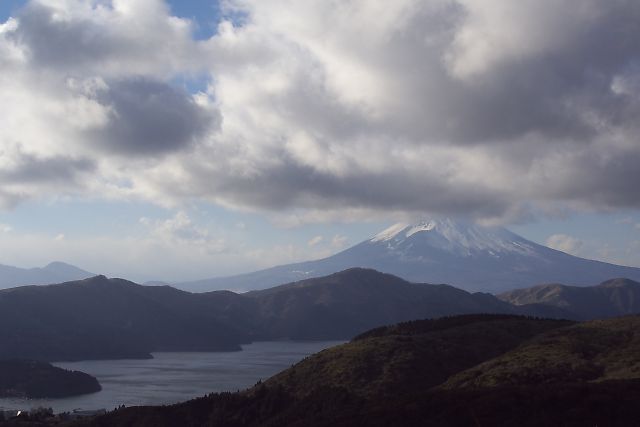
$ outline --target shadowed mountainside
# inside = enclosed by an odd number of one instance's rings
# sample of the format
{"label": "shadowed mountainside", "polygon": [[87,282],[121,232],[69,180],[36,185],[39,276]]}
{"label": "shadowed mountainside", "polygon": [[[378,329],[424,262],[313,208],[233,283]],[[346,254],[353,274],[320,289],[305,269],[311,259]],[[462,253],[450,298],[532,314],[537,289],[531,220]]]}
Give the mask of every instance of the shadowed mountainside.
{"label": "shadowed mountainside", "polygon": [[153,351],[203,351],[240,350],[240,344],[256,340],[294,339],[299,340],[324,340],[349,339],[362,332],[381,325],[409,320],[472,313],[516,313],[552,317],[567,317],[561,309],[539,305],[515,307],[489,294],[473,294],[445,285],[413,284],[393,276],[366,269],[351,269],[322,278],[311,279],[277,287],[269,290],[244,294],[221,291],[202,294],[193,294],[165,286],[142,286],[120,279],[108,279],[103,276],[55,285],[22,287],[0,291],[0,334],[4,341],[0,349],[0,359],[70,360],[149,357]]}
{"label": "shadowed mountainside", "polygon": [[169,287],[146,287],[119,279],[107,279],[103,275],[84,280],[55,285],[19,287],[0,291],[0,336],[4,337],[0,351],[0,359],[70,360],[150,357],[150,351],[195,351],[240,350],[239,344],[251,340],[246,334],[228,324],[222,323],[201,299]]}
{"label": "shadowed mountainside", "polygon": [[506,354],[459,373],[448,380],[443,386],[448,389],[535,385],[588,382],[600,383],[613,380],[640,379],[640,316],[630,316],[618,318],[586,322],[538,336]]}
{"label": "shadowed mountainside", "polygon": [[498,298],[515,305],[522,306],[533,304],[558,308],[569,313],[569,317],[582,320],[611,317],[632,314],[640,313],[640,283],[629,279],[613,279],[591,287],[580,287],[557,284],[545,284],[524,289],[519,289],[499,294]]}
{"label": "shadowed mountainside", "polygon": [[354,268],[324,277],[306,280],[279,286],[263,291],[256,291],[245,294],[256,301],[264,325],[271,336],[295,339],[349,339],[357,334],[377,326],[409,320],[438,317],[457,314],[482,313],[515,313],[519,310],[526,311],[531,307],[518,309],[488,294],[467,292],[447,285],[434,285],[410,283],[395,276],[367,269]]}
{"label": "shadowed mountainside", "polygon": [[60,398],[96,392],[102,389],[96,378],[83,372],[71,371],[56,367],[44,362],[20,360],[11,360],[7,361],[0,361],[0,397],[41,398]]}
{"label": "shadowed mountainside", "polygon": [[346,344],[322,351],[244,392],[238,393],[218,393],[173,406],[128,408],[85,422],[94,426],[272,426],[347,426],[356,425],[379,426],[555,425],[574,426],[633,426],[640,417],[640,407],[636,404],[640,398],[640,322],[639,316],[575,324],[569,321],[535,319],[512,316],[475,315],[405,323],[369,332]]}

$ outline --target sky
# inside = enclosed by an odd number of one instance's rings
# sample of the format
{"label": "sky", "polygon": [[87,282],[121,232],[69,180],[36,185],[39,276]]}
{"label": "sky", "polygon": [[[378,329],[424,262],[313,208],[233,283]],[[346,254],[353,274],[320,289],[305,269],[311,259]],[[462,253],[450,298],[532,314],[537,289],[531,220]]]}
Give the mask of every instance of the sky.
{"label": "sky", "polygon": [[394,0],[227,0],[221,1],[105,0],[0,0],[0,264],[32,268],[58,259],[94,272],[137,280],[179,281],[244,272],[279,264],[327,256],[370,237],[394,222],[445,216],[462,217],[484,224],[503,225],[527,238],[579,256],[640,267],[640,4],[635,0]]}

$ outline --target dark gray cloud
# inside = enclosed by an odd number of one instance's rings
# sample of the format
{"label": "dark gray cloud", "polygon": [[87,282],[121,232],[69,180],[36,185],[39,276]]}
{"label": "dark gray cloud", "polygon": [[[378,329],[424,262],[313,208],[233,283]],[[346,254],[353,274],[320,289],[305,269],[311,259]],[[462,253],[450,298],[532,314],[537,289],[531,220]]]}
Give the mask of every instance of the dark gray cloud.
{"label": "dark gray cloud", "polygon": [[48,185],[67,184],[76,184],[81,176],[95,171],[95,165],[92,160],[85,158],[78,158],[62,156],[46,157],[39,157],[29,153],[20,152],[18,156],[14,157],[15,163],[11,166],[0,169],[0,181],[3,184],[44,184]]}
{"label": "dark gray cloud", "polygon": [[[229,2],[227,6],[247,17],[239,27],[225,22],[211,40],[199,42],[189,38],[188,23],[170,18],[164,1],[100,3],[100,7],[70,0],[33,0],[19,15],[19,25],[1,34],[2,52],[17,52],[11,66],[24,69],[23,91],[30,100],[40,95],[59,107],[33,115],[37,130],[48,129],[56,139],[42,151],[51,154],[67,143],[106,167],[95,170],[116,191],[119,182],[128,182],[125,193],[179,201],[197,197],[244,208],[272,210],[340,208],[433,212],[495,218],[551,205],[579,206],[590,209],[640,208],[640,193],[637,188],[640,153],[640,3],[635,0],[518,0],[399,0],[380,7],[378,2],[351,0],[339,4],[317,0],[248,0]],[[197,69],[212,77],[202,102],[171,84]],[[62,117],[63,126],[50,126],[52,111],[81,111],[75,121]],[[29,105],[2,129],[10,129],[34,108]],[[17,76],[0,78],[0,88],[9,93]],[[23,142],[36,153],[41,148],[37,143]]]}
{"label": "dark gray cloud", "polygon": [[[133,4],[130,9],[105,2],[99,5],[76,4],[74,9],[66,9],[64,5],[33,0],[20,10],[18,27],[8,35],[10,39],[26,50],[31,70],[57,75],[60,80],[71,78],[81,81],[85,78],[97,78],[107,83],[85,96],[110,109],[107,125],[97,130],[87,131],[82,137],[105,152],[121,155],[157,156],[187,148],[208,131],[219,127],[220,115],[215,111],[206,111],[195,102],[191,95],[159,78],[173,68],[172,61],[182,61],[183,72],[189,73],[189,61],[181,56],[189,54],[189,45],[182,39],[189,34],[186,28],[172,24],[166,13],[166,6],[161,2],[148,2],[146,6]],[[148,14],[143,17],[133,15],[138,7],[138,12]]]}
{"label": "dark gray cloud", "polygon": [[[66,156],[41,157],[19,150],[11,155],[12,164],[0,167],[0,207],[7,208],[12,208],[21,202],[30,198],[36,193],[47,192],[55,194],[63,194],[81,190],[86,179],[95,173],[96,166],[91,159]],[[5,154],[0,153],[0,161]]]}
{"label": "dark gray cloud", "polygon": [[[545,186],[543,181],[538,191],[548,197],[563,201],[570,201],[578,204],[599,206],[605,208],[640,208],[640,202],[640,149],[636,148],[598,154],[595,150],[582,152],[563,164],[564,169],[551,176]],[[640,138],[636,141],[640,146]]]}
{"label": "dark gray cloud", "polygon": [[[406,6],[388,26],[367,20],[374,7],[359,1],[338,9],[311,1],[282,16],[271,12],[280,2],[274,0],[269,7],[256,1],[245,2],[253,14],[253,25],[233,35],[254,43],[256,33],[264,36],[266,47],[281,42],[271,64],[260,63],[265,80],[281,72],[289,84],[265,99],[263,88],[250,80],[257,77],[242,67],[235,70],[222,69],[222,76],[257,95],[253,109],[276,112],[285,123],[257,138],[254,132],[247,136],[247,145],[263,146],[262,137],[272,145],[263,156],[277,158],[279,163],[250,159],[250,173],[238,174],[219,166],[190,169],[201,194],[269,210],[293,207],[366,207],[396,210],[424,210],[492,217],[522,211],[524,206],[564,203],[596,209],[640,206],[635,163],[640,155],[640,140],[636,122],[639,115],[640,3],[632,0],[582,0],[573,4],[548,1],[512,3],[505,1],[406,2],[389,8],[389,16]],[[432,161],[429,147],[439,152],[449,146],[451,162]],[[292,152],[299,131],[313,142]],[[312,2],[319,17],[304,13]],[[423,170],[415,166],[420,156],[426,156]],[[280,137],[288,149],[282,151],[274,139]],[[367,141],[379,149],[366,150]],[[331,29],[322,26],[332,21]]]}
{"label": "dark gray cloud", "polygon": [[[580,13],[594,15],[587,22],[566,22],[567,31],[557,29],[541,40],[539,35],[532,34],[521,42],[520,52],[502,55],[501,44],[509,45],[509,37],[516,38],[524,35],[506,33],[500,38],[486,42],[495,44],[485,56],[499,56],[485,71],[462,77],[452,74],[451,65],[442,59],[455,47],[456,36],[473,24],[466,19],[471,12],[454,0],[435,13],[430,7],[419,8],[412,18],[402,23],[402,30],[389,35],[388,40],[374,56],[363,58],[371,69],[387,77],[397,92],[388,94],[388,101],[395,106],[387,116],[370,124],[370,129],[396,137],[409,138],[418,144],[429,145],[436,143],[471,145],[511,142],[531,133],[540,135],[541,146],[565,138],[584,141],[599,135],[604,125],[616,126],[629,121],[640,112],[637,108],[631,109],[627,98],[611,91],[612,79],[640,62],[640,46],[637,42],[640,32],[640,4],[632,0],[618,0],[607,3],[600,1],[581,1],[576,4],[573,18],[578,21]],[[561,9],[570,19],[572,6],[544,2],[539,5],[538,15],[548,14]],[[532,14],[528,19],[533,23],[530,30],[545,33],[544,18]],[[532,54],[526,51],[535,43],[541,44]],[[488,1],[484,9],[491,11],[493,6]],[[490,34],[496,29],[481,28]],[[481,39],[484,34],[479,30],[476,38]],[[355,46],[362,51],[366,46]]]}
{"label": "dark gray cloud", "polygon": [[110,33],[106,22],[102,25],[98,22],[92,22],[87,19],[66,19],[56,16],[56,9],[52,6],[36,2],[29,2],[19,13],[20,24],[17,30],[12,33],[12,39],[29,47],[30,58],[36,66],[50,66],[71,71],[70,66],[79,68],[102,61],[104,58],[130,47],[124,46],[118,46],[111,37],[104,37]]}
{"label": "dark gray cloud", "polygon": [[92,2],[31,0],[17,12],[19,27],[10,34],[10,39],[24,47],[31,63],[42,70],[54,70],[64,74],[79,75],[86,72],[106,76],[121,76],[140,74],[163,76],[193,69],[200,60],[192,49],[197,45],[191,40],[191,29],[189,21],[170,17],[165,1],[126,2],[120,3],[109,1]]}
{"label": "dark gray cloud", "polygon": [[475,217],[497,217],[504,213],[513,201],[508,193],[488,189],[481,184],[477,186],[450,186],[438,171],[428,171],[424,174],[413,176],[394,170],[378,173],[356,173],[341,177],[329,172],[320,172],[309,166],[301,165],[285,153],[280,153],[279,159],[284,161],[275,167],[263,170],[255,174],[246,174],[231,165],[214,171],[199,164],[192,164],[189,173],[191,180],[179,186],[166,185],[177,196],[183,198],[217,197],[234,205],[277,211],[290,207],[333,210],[356,208],[418,212],[428,211],[445,215],[465,213]]}
{"label": "dark gray cloud", "polygon": [[110,81],[107,88],[98,91],[96,99],[101,105],[110,108],[108,123],[99,130],[89,132],[88,137],[91,142],[97,142],[104,150],[118,154],[154,156],[185,149],[208,131],[219,127],[220,117],[219,112],[206,110],[198,105],[188,93],[164,83],[142,78],[136,78],[127,80]]}

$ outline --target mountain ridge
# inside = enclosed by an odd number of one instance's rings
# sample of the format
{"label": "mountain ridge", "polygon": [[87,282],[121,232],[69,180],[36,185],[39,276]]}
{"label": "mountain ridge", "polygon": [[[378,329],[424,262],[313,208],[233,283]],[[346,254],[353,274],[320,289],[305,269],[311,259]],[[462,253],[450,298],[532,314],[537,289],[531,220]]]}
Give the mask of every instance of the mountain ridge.
{"label": "mountain ridge", "polygon": [[[444,284],[413,283],[389,274],[361,268],[354,268],[319,278],[308,279],[275,287],[271,289],[240,294],[227,291],[214,291],[206,293],[191,293],[166,286],[144,286],[122,279],[109,279],[104,276],[52,285],[19,287],[0,291],[0,336],[4,337],[0,352],[0,359],[38,359],[46,361],[131,358],[148,358],[153,351],[238,351],[243,344],[259,340],[348,340],[367,330],[388,324],[424,318],[439,318],[445,316],[485,313],[576,319],[612,316],[630,311],[612,310],[607,305],[582,312],[567,306],[537,300],[523,301],[516,305],[487,293],[473,293]],[[635,294],[629,294],[627,287],[639,288],[635,282],[616,280],[594,289],[604,289],[623,302],[627,297],[634,301]]]}
{"label": "mountain ridge", "polygon": [[640,313],[640,283],[626,278],[617,278],[605,281],[595,286],[587,287],[570,286],[556,283],[538,285],[533,287],[513,290],[497,295],[498,299],[517,305],[539,304],[559,308],[570,314],[572,318],[584,320],[595,318],[602,318]]}
{"label": "mountain ridge", "polygon": [[532,305],[516,307],[489,294],[471,293],[446,285],[417,284],[373,270],[355,268],[327,276],[280,286],[270,290],[239,294],[228,291],[216,291],[200,294],[186,292],[167,286],[143,286],[121,279],[109,279],[104,276],[52,285],[19,287],[0,291],[0,336],[6,337],[0,349],[0,358],[42,359],[48,361],[117,358],[148,358],[153,351],[227,351],[240,350],[242,344],[258,340],[326,340],[349,339],[365,330],[386,324],[422,318],[483,312],[563,317],[565,312],[558,308]]}

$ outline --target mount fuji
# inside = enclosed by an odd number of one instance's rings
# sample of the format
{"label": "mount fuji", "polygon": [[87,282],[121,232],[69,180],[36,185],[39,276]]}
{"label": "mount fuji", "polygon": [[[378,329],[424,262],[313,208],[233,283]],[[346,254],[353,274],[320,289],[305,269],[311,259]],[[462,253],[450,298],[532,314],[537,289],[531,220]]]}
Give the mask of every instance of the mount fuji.
{"label": "mount fuji", "polygon": [[465,290],[497,293],[538,284],[555,282],[579,286],[589,286],[595,283],[618,277],[640,280],[640,268],[622,266],[581,258],[534,243],[502,227],[488,227],[451,219],[426,220],[413,225],[396,224],[367,240],[334,255],[323,259],[279,266],[246,274],[181,283],[172,285],[180,289],[197,292],[225,289],[244,291],[268,288],[275,285],[326,275],[353,267],[364,267],[395,275],[412,282],[427,283],[445,283]]}

